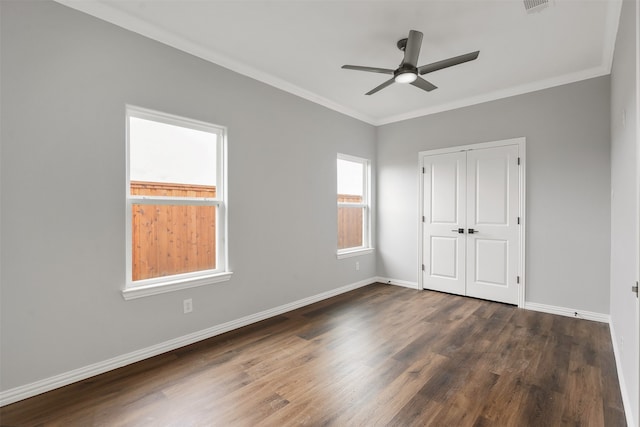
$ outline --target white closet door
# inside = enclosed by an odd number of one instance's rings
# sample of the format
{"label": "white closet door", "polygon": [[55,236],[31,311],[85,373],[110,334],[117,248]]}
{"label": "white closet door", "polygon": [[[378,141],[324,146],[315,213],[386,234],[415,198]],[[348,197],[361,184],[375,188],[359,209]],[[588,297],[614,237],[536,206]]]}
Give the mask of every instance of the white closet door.
{"label": "white closet door", "polygon": [[466,295],[496,301],[517,304],[518,298],[518,287],[517,282],[519,255],[519,232],[518,228],[519,192],[518,146],[505,146],[499,147],[473,150],[467,151],[467,203],[466,210],[467,252]]}
{"label": "white closet door", "polygon": [[423,177],[424,181],[423,268],[423,288],[465,295],[465,235],[457,230],[465,228],[466,200],[466,156],[464,152],[451,153],[429,156],[425,156],[423,161],[424,171]]}

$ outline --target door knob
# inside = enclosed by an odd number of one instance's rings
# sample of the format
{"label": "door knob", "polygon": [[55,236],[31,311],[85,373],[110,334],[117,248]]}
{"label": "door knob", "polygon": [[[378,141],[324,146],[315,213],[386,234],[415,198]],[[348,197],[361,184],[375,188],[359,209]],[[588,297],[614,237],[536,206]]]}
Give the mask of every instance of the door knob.
{"label": "door knob", "polygon": [[480,232],[477,230],[472,229],[474,228],[469,228],[468,231],[469,234],[472,234]]}
{"label": "door knob", "polygon": [[460,234],[464,234],[464,228],[460,228],[451,230],[453,232],[459,233]]}

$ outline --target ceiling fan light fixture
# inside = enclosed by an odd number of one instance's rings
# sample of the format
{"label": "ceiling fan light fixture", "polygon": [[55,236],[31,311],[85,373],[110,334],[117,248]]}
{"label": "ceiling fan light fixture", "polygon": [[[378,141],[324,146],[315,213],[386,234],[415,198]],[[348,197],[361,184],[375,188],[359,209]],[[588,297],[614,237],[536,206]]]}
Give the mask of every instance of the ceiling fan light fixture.
{"label": "ceiling fan light fixture", "polygon": [[406,72],[400,73],[395,76],[394,79],[396,83],[401,83],[401,84],[414,82],[417,78],[417,74],[413,72],[408,71]]}

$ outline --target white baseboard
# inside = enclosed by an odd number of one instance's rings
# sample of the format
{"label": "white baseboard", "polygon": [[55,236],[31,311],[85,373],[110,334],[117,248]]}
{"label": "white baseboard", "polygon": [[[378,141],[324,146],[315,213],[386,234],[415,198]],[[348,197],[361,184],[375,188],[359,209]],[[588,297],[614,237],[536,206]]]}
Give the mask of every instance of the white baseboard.
{"label": "white baseboard", "polygon": [[173,350],[206,339],[306,306],[376,282],[378,278],[367,279],[296,301],[234,320],[152,346],[103,361],[28,384],[0,392],[0,407],[79,381]]}
{"label": "white baseboard", "polygon": [[627,424],[629,426],[636,426],[633,419],[633,414],[631,410],[631,402],[628,393],[627,387],[621,366],[622,366],[620,352],[618,346],[618,342],[614,327],[613,322],[609,322],[611,337],[616,365],[617,372],[622,398]]}
{"label": "white baseboard", "polygon": [[549,305],[529,302],[525,302],[525,309],[570,317],[595,321],[605,323],[610,323],[610,316],[606,314],[577,309]]}
{"label": "white baseboard", "polygon": [[375,279],[377,282],[399,286],[405,287],[413,289],[419,289],[418,284],[417,282],[413,282],[395,279],[384,277],[376,277]]}
{"label": "white baseboard", "polygon": [[[525,309],[576,318],[606,323],[610,323],[610,316],[606,314],[577,309],[562,307],[530,302],[525,302]],[[377,282],[405,287],[413,289],[420,289],[418,283],[379,276],[375,278]]]}

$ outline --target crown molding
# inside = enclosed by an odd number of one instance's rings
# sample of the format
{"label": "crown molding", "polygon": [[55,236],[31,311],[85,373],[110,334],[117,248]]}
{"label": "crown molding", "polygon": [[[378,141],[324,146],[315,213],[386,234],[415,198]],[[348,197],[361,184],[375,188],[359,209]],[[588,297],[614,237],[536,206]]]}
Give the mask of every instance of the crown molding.
{"label": "crown molding", "polygon": [[602,62],[602,66],[607,70],[606,74],[610,74],[612,69],[616,41],[621,13],[622,7],[622,0],[609,0],[607,12],[606,22],[603,47]]}
{"label": "crown molding", "polygon": [[53,0],[58,3],[95,17],[200,58],[232,71],[256,80],[307,100],[337,112],[375,126],[380,126],[506,98],[610,74],[614,53],[620,15],[622,7],[622,0],[609,0],[601,66],[548,79],[525,84],[480,95],[387,117],[375,118],[335,102],[277,77],[205,48],[201,45],[179,36],[167,30],[125,13],[102,1],[64,0]]}
{"label": "crown molding", "polygon": [[376,126],[384,125],[443,112],[462,108],[479,104],[493,101],[542,90],[601,76],[606,75],[611,73],[603,66],[599,66],[591,69],[530,83],[488,93],[473,97],[466,98],[461,100],[422,109],[389,117],[375,122]]}
{"label": "crown molding", "polygon": [[217,65],[297,96],[340,113],[370,124],[374,125],[375,119],[359,112],[344,106],[284,80],[235,60],[206,48],[199,44],[177,35],[167,30],[125,13],[102,1],[54,0],[58,3],[151,39],[195,56]]}

